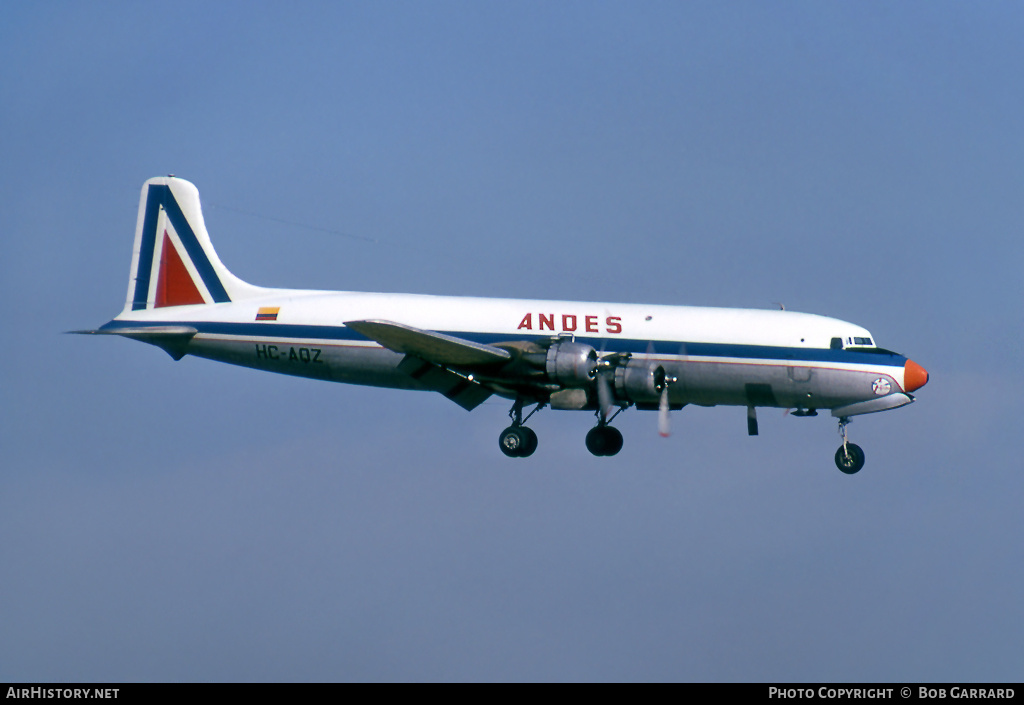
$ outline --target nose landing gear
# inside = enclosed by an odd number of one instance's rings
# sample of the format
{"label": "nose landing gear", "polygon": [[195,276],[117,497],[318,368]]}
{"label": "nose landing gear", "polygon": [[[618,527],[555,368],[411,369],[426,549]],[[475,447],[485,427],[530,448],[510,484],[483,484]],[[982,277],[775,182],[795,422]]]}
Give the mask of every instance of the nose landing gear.
{"label": "nose landing gear", "polygon": [[839,470],[846,474],[854,474],[861,470],[865,463],[865,455],[862,449],[858,445],[848,442],[846,426],[850,423],[850,417],[841,417],[839,420],[839,432],[843,440],[843,444],[838,449],[835,455],[835,463]]}

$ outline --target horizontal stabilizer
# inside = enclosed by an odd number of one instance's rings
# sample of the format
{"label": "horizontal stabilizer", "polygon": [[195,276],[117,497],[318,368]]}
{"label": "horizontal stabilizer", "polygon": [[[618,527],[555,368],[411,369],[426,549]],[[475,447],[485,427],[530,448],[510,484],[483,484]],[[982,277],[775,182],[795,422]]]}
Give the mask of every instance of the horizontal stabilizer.
{"label": "horizontal stabilizer", "polygon": [[186,354],[188,345],[194,336],[198,333],[197,329],[186,326],[142,326],[134,327],[104,328],[93,330],[68,331],[74,334],[109,335],[116,335],[148,343],[159,347],[169,354],[174,360],[179,360]]}
{"label": "horizontal stabilizer", "polygon": [[474,366],[499,364],[511,360],[511,354],[503,349],[431,331],[422,330],[392,322],[379,320],[347,321],[345,325],[392,351],[412,355],[441,366]]}

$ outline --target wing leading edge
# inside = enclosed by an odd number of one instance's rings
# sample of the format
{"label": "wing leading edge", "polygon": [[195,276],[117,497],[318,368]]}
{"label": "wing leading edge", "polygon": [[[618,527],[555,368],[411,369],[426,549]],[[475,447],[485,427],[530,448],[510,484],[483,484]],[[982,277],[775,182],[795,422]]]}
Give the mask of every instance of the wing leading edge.
{"label": "wing leading edge", "polygon": [[377,320],[347,321],[345,325],[372,340],[393,351],[415,356],[429,362],[443,366],[467,366],[471,367],[507,363],[513,358],[510,353],[503,349],[431,331],[426,331],[390,321]]}

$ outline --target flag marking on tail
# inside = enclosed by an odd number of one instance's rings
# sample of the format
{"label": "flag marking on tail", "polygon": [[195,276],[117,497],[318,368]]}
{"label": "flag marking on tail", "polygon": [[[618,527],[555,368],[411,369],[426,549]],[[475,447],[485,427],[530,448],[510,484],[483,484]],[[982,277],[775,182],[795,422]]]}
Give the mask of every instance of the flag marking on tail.
{"label": "flag marking on tail", "polygon": [[260,307],[256,315],[256,321],[276,321],[281,307]]}

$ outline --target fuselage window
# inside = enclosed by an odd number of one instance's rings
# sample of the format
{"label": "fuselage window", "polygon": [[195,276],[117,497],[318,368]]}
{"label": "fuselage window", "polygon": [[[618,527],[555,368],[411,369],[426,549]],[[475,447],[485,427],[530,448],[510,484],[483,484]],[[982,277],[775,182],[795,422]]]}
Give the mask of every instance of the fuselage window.
{"label": "fuselage window", "polygon": [[830,349],[835,350],[839,350],[843,348],[843,343],[842,338],[837,337],[833,337],[830,342]]}

